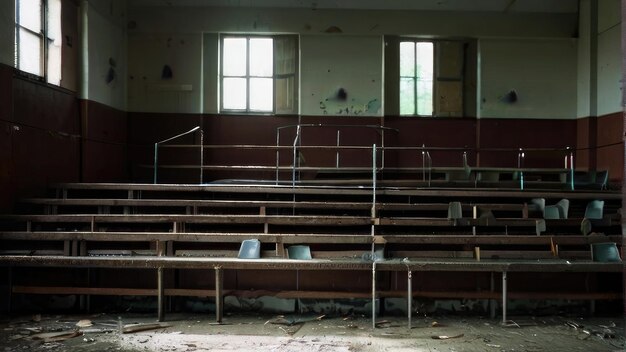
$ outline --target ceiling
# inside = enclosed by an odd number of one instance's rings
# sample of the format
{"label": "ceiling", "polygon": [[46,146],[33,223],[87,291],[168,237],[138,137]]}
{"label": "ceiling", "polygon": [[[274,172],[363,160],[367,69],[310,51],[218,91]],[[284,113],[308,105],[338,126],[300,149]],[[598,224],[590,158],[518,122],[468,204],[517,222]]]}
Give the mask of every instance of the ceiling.
{"label": "ceiling", "polygon": [[246,7],[269,8],[296,8],[319,9],[363,9],[386,10],[416,10],[496,12],[528,12],[551,13],[576,13],[578,9],[578,0],[129,0],[129,4],[136,7],[151,6],[192,7]]}

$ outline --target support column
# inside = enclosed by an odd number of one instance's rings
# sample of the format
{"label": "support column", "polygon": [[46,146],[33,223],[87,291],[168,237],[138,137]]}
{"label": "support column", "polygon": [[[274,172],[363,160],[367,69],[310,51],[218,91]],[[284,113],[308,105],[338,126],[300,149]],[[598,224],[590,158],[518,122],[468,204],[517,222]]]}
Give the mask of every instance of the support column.
{"label": "support column", "polygon": [[412,271],[408,270],[407,283],[407,305],[408,325],[409,331],[412,327]]}
{"label": "support column", "polygon": [[507,315],[506,317],[507,311],[507,272],[503,270],[502,275],[502,323],[504,324],[507,320]]}
{"label": "support column", "polygon": [[372,264],[372,317],[372,328],[375,329],[376,325],[376,263],[375,260]]}
{"label": "support column", "polygon": [[222,323],[223,315],[223,269],[220,267],[215,267],[215,295],[216,317],[216,322],[220,324]]}
{"label": "support column", "polygon": [[158,321],[160,322],[164,321],[164,288],[163,275],[164,269],[161,267],[159,267],[157,273],[157,282],[158,288],[157,286],[158,308]]}

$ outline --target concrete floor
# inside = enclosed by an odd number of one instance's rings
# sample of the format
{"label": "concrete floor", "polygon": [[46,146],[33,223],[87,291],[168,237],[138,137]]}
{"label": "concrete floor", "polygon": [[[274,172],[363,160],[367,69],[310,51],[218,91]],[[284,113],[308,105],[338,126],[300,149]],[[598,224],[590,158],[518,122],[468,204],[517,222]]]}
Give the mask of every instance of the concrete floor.
{"label": "concrete floor", "polygon": [[[120,328],[133,323],[155,323],[154,315],[125,314],[71,315],[42,315],[0,318],[0,352],[23,351],[259,351],[418,351],[586,351],[626,351],[623,318],[583,318],[553,316],[543,317],[512,317],[509,326],[501,326],[500,321],[475,317],[432,316],[414,318],[412,328],[408,330],[406,318],[398,317],[380,317],[377,329],[372,329],[371,320],[363,316],[288,316],[241,314],[226,315],[222,325],[216,325],[211,315],[170,314],[165,327],[133,333],[120,334]],[[78,330],[80,335],[59,341],[43,341],[41,333],[73,331]],[[89,320],[93,326],[78,328],[75,324],[81,320]]]}

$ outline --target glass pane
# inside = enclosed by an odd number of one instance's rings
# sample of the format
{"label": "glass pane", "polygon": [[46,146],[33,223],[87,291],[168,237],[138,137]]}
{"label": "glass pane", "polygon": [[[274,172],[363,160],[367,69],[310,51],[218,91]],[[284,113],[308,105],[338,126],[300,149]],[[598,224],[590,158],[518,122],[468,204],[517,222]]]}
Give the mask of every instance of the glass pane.
{"label": "glass pane", "polygon": [[433,43],[427,42],[416,43],[417,75],[418,79],[427,80],[433,80],[433,66],[434,56]]}
{"label": "glass pane", "polygon": [[61,29],[61,0],[48,0],[48,22],[47,20],[48,30],[47,32],[48,42],[47,82],[51,84],[60,85],[61,77],[62,42]]}
{"label": "glass pane", "polygon": [[413,77],[415,74],[415,42],[400,42],[400,76],[409,77]]}
{"label": "glass pane", "polygon": [[223,109],[238,110],[246,110],[246,78],[223,78]]}
{"label": "glass pane", "polygon": [[253,76],[272,77],[273,73],[273,40],[270,38],[250,38],[250,75]]}
{"label": "glass pane", "polygon": [[61,44],[61,0],[48,0],[48,5],[47,28],[47,35],[50,40],[58,41],[59,47]]}
{"label": "glass pane", "polygon": [[247,53],[246,42],[246,38],[223,38],[223,54],[222,58],[223,66],[223,76],[246,76],[246,57]]}
{"label": "glass pane", "polygon": [[400,115],[415,115],[415,80],[411,78],[400,78]]}
{"label": "glass pane", "polygon": [[273,95],[272,78],[250,78],[250,110],[256,111],[260,111],[271,112],[273,108]]}
{"label": "glass pane", "polygon": [[18,69],[30,73],[41,76],[42,75],[41,68],[41,38],[20,27],[19,32],[20,43],[19,44],[19,56]]}
{"label": "glass pane", "polygon": [[41,25],[42,20],[41,16],[42,8],[42,0],[19,0],[17,9],[19,17],[19,24],[37,33],[40,33],[42,28]]}
{"label": "glass pane", "polygon": [[418,80],[417,85],[417,115],[426,115],[430,116],[433,112],[433,84],[432,80]]}

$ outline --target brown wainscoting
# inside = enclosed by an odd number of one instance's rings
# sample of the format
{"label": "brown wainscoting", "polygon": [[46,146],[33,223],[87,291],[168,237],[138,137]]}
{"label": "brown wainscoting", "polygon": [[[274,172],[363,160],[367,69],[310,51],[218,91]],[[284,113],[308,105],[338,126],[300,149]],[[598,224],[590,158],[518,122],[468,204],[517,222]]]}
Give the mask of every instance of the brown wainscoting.
{"label": "brown wainscoting", "polygon": [[624,123],[624,112],[617,112],[610,114],[604,115],[597,118],[597,170],[609,170],[609,176],[611,181],[620,183],[624,175],[624,147],[623,143]]}
{"label": "brown wainscoting", "polygon": [[[577,144],[577,121],[569,119],[510,119],[486,118],[480,120],[479,141],[481,149],[502,148],[523,148],[527,149],[534,148],[551,148],[558,149],[568,147],[575,148]],[[560,151],[550,152],[537,152],[527,151],[525,155],[524,167],[564,167],[564,153]],[[481,166],[517,167],[517,152],[481,152]]]}
{"label": "brown wainscoting", "polygon": [[95,101],[85,100],[80,100],[82,138],[82,181],[87,182],[123,182],[129,180],[127,143],[128,137],[128,124],[127,113]]}

